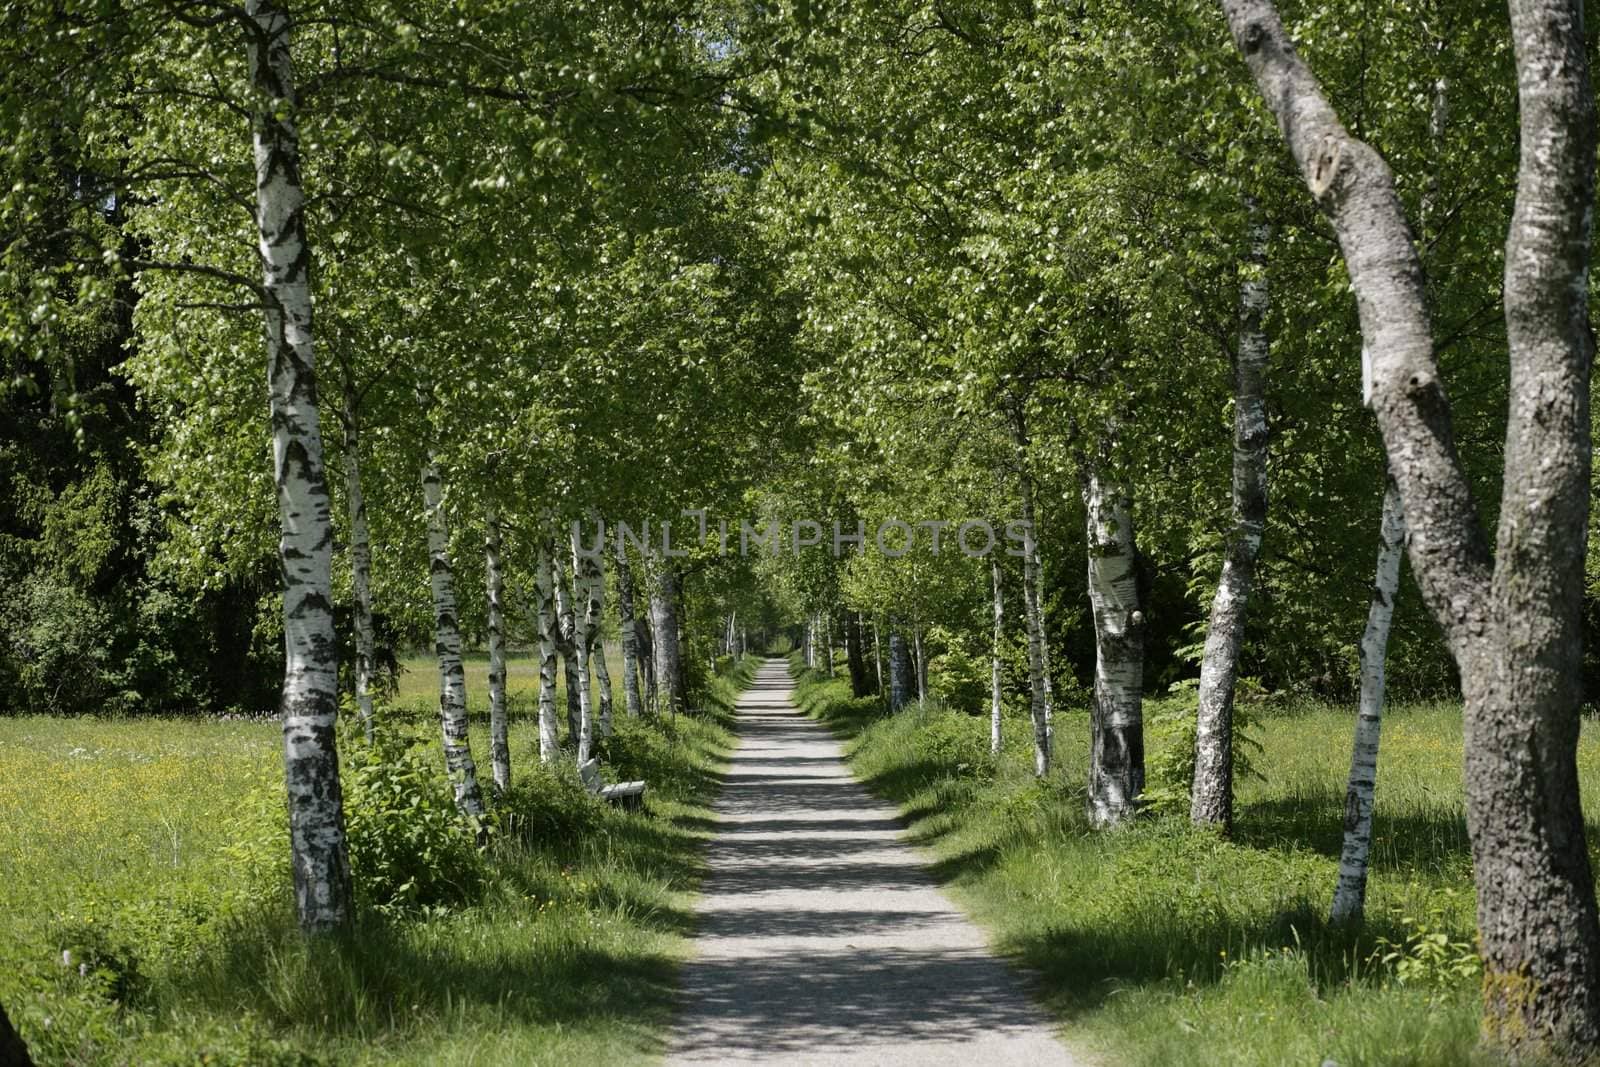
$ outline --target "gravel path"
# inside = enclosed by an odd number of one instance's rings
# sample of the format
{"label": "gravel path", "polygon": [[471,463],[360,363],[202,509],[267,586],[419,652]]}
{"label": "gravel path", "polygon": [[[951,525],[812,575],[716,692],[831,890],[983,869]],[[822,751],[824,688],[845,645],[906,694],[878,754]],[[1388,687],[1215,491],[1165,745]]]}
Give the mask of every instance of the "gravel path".
{"label": "gravel path", "polygon": [[698,955],[682,969],[680,1015],[667,1063],[851,1064],[1077,1065],[1014,973],[988,950],[982,933],[944,897],[912,848],[902,841],[895,809],[871,796],[847,771],[839,745],[825,728],[798,714],[791,701],[792,684],[782,661],[770,660],[739,704],[740,741],[716,809],[722,827],[708,850],[710,871],[699,908]]}

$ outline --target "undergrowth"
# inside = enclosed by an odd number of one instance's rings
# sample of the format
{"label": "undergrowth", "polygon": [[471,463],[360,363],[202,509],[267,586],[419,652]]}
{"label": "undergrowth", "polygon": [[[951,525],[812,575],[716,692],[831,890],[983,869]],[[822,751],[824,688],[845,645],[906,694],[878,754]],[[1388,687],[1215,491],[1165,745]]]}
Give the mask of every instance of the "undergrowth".
{"label": "undergrowth", "polygon": [[598,747],[606,777],[648,781],[646,812],[626,814],[588,795],[568,766],[539,767],[530,723],[514,724],[515,785],[493,807],[489,847],[480,851],[451,801],[434,723],[400,705],[381,717],[375,745],[350,729],[341,736],[341,759],[359,917],[352,937],[307,942],[295,927],[290,903],[278,734],[274,723],[27,718],[0,721],[0,1000],[40,1064],[568,1063],[629,1061],[659,1051],[671,1009],[674,968],[683,948],[718,769],[729,747],[732,702],[754,673],[749,657],[712,680],[703,712],[666,719],[617,719],[615,733]]}

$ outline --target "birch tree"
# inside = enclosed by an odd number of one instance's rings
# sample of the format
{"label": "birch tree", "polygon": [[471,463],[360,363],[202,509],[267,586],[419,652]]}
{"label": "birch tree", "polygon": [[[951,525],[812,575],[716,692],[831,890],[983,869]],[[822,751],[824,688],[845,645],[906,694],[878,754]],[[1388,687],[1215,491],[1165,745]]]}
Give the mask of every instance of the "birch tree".
{"label": "birch tree", "polygon": [[280,516],[286,670],[281,706],[293,873],[298,915],[303,928],[315,933],[345,927],[351,919],[351,887],[334,727],[338,705],[336,648],[331,587],[332,524],[325,475],[317,398],[309,269],[310,250],[306,240],[289,14],[273,2],[247,0],[247,69],[256,100],[252,115],[256,218],[262,269],[274,470]]}
{"label": "birch tree", "polygon": [[1330,917],[1336,923],[1362,917],[1369,865],[1382,712],[1385,694],[1386,652],[1405,548],[1404,515],[1398,488],[1391,477],[1383,497],[1378,554],[1370,608],[1360,647],[1360,693],[1344,811],[1344,837]]}
{"label": "birch tree", "polygon": [[1083,488],[1087,529],[1088,586],[1095,632],[1096,660],[1091,715],[1090,761],[1087,804],[1091,824],[1102,828],[1125,821],[1135,813],[1144,778],[1142,708],[1144,661],[1144,620],[1138,588],[1132,505],[1123,487],[1106,479],[1099,468],[1090,468]]}
{"label": "birch tree", "polygon": [[488,676],[492,778],[496,792],[502,794],[511,786],[511,762],[507,700],[507,676],[504,607],[504,578],[501,559],[502,543],[499,514],[491,507],[485,516],[485,560],[488,654]]}
{"label": "birch tree", "polygon": [[1197,716],[1195,769],[1191,792],[1191,820],[1230,829],[1233,817],[1232,714],[1245,619],[1266,522],[1268,424],[1263,386],[1270,347],[1263,327],[1269,301],[1265,274],[1270,228],[1257,201],[1247,196],[1248,246],[1241,269],[1239,338],[1233,353],[1234,431],[1233,435],[1232,520],[1220,579],[1211,606],[1201,670]]}
{"label": "birch tree", "polygon": [[1594,193],[1595,119],[1580,3],[1569,0],[1510,0],[1511,30],[1519,82],[1521,152],[1515,206],[1506,242],[1504,293],[1511,385],[1497,545],[1492,552],[1454,444],[1449,404],[1440,379],[1419,258],[1389,169],[1379,152],[1347,132],[1268,0],[1222,0],[1231,31],[1315,201],[1334,226],[1358,302],[1376,413],[1410,531],[1409,554],[1419,585],[1459,666],[1465,703],[1466,794],[1478,903],[1485,1040],[1514,1052],[1578,1058],[1600,1042],[1600,929],[1578,795],[1576,762],[1582,594],[1590,486],[1588,267]]}
{"label": "birch tree", "polygon": [[483,818],[484,807],[470,744],[465,676],[462,658],[462,639],[457,616],[457,608],[442,479],[437,462],[430,456],[423,466],[422,483],[427,523],[429,569],[440,692],[439,705],[446,768],[458,808],[477,823]]}

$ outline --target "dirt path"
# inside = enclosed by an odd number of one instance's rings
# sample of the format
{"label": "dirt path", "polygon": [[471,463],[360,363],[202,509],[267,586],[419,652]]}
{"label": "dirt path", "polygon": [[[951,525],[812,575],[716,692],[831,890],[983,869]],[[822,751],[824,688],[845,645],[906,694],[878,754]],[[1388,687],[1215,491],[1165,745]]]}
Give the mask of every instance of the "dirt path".
{"label": "dirt path", "polygon": [[717,810],[722,826],[709,851],[710,872],[699,908],[698,956],[682,970],[680,1015],[667,1063],[942,1064],[982,1067],[993,1064],[1076,1065],[1043,1013],[1031,1002],[1019,977],[988,951],[982,933],[941,894],[914,850],[902,841],[895,811],[856,783],[843,762],[840,746],[824,728],[798,714],[790,700],[792,685],[782,661],[767,661],[739,705],[740,739]]}

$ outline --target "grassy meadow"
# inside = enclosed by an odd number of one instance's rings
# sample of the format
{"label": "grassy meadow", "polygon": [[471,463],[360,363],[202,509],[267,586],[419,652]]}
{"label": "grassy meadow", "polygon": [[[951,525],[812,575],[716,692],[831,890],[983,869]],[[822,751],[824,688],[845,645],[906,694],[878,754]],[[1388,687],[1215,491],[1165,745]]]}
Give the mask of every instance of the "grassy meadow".
{"label": "grassy meadow", "polygon": [[[624,720],[618,686],[618,732],[603,748],[608,778],[641,777],[650,783],[647,815],[626,815],[586,796],[571,773],[537,769],[533,667],[521,657],[512,662],[514,788],[488,851],[419,848],[406,826],[447,827],[454,816],[443,777],[436,719],[436,676],[428,659],[407,660],[386,729],[405,738],[418,812],[390,813],[376,792],[403,780],[383,774],[362,786],[361,741],[347,729],[341,738],[357,885],[400,885],[392,899],[369,894],[353,941],[307,946],[293,928],[284,843],[279,735],[275,721],[0,717],[0,998],[41,1064],[522,1064],[633,1061],[659,1052],[672,1006],[674,968],[683,951],[717,768],[729,742],[728,714],[745,667],[713,682],[716,698],[704,714],[660,722]],[[486,665],[479,656],[468,671],[480,775],[487,782]]]}
{"label": "grassy meadow", "polygon": [[[910,839],[927,850],[940,880],[989,932],[996,946],[1035,974],[1042,997],[1077,1041],[1101,1050],[1108,1063],[1156,1067],[1215,1065],[1438,1065],[1483,1063],[1476,1050],[1477,979],[1470,856],[1463,815],[1461,709],[1447,702],[1395,707],[1385,714],[1366,923],[1359,931],[1326,922],[1342,838],[1343,801],[1354,710],[1309,703],[1265,703],[1248,705],[1256,776],[1238,783],[1237,820],[1230,840],[1189,826],[1186,806],[1109,833],[1091,832],[1083,815],[1088,723],[1081,707],[1056,711],[1056,771],[1042,784],[1031,775],[1031,730],[1025,716],[1006,717],[1003,758],[989,758],[987,718],[930,706],[883,718],[872,700],[850,701],[847,682],[810,676],[798,692],[803,707],[848,739],[853,769],[873,790],[901,806]],[[1188,737],[1165,728],[1194,695],[1146,704],[1153,786]],[[1600,725],[1586,721],[1580,753],[1585,811],[1600,812]]]}

